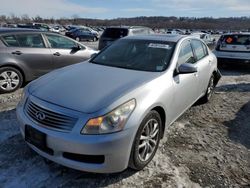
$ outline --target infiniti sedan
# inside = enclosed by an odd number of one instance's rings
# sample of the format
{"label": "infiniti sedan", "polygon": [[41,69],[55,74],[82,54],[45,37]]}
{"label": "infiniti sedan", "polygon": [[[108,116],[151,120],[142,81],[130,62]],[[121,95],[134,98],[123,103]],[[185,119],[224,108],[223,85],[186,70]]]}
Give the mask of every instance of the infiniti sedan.
{"label": "infiniti sedan", "polygon": [[201,40],[195,37],[187,37],[179,35],[150,35],[146,36],[134,36],[122,38],[93,57],[89,61],[60,69],[50,73],[30,83],[24,90],[23,96],[17,108],[17,115],[22,135],[29,146],[39,154],[50,160],[75,169],[93,172],[105,173],[118,172],[130,167],[137,170],[144,168],[153,158],[157,150],[160,141],[169,125],[173,122],[198,100],[205,102],[210,99],[214,88],[221,76],[217,68],[217,61],[215,56]]}

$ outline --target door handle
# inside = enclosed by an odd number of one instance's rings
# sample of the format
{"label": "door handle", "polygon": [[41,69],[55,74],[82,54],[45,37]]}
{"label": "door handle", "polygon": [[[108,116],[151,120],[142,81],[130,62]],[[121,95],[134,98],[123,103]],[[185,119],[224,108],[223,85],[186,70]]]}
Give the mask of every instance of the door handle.
{"label": "door handle", "polygon": [[20,51],[15,51],[13,52],[12,53],[12,54],[17,55],[21,55],[23,53]]}
{"label": "door handle", "polygon": [[62,55],[58,52],[56,52],[52,55],[57,56],[59,56]]}

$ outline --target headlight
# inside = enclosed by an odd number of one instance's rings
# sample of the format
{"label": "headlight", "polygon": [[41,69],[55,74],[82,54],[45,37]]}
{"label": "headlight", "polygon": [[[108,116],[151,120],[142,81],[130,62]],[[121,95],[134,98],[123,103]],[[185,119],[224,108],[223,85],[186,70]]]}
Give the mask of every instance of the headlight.
{"label": "headlight", "polygon": [[129,117],[133,111],[136,105],[136,103],[135,99],[133,99],[123,104],[115,109],[109,113],[103,116],[102,116],[88,120],[88,121],[84,127],[81,132],[83,134],[102,134],[116,132],[122,130],[127,121]]}

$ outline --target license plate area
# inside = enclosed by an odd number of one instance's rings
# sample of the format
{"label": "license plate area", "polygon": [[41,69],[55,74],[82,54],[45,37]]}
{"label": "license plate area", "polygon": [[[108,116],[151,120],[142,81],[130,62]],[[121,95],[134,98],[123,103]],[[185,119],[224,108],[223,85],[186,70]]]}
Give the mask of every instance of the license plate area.
{"label": "license plate area", "polygon": [[44,133],[28,125],[26,125],[25,128],[25,141],[26,141],[31,144],[38,148],[39,149],[51,155],[53,155],[53,150],[47,147],[46,139],[47,135]]}

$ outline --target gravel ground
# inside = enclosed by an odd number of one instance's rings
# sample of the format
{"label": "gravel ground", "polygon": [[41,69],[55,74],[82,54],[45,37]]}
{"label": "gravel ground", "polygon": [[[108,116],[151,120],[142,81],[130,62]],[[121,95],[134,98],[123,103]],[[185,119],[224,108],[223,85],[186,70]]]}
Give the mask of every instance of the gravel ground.
{"label": "gravel ground", "polygon": [[44,162],[43,158],[31,150],[25,143],[20,135],[15,113],[15,107],[21,96],[22,89],[10,94],[0,95],[0,187],[113,187],[224,187],[250,187],[250,69],[243,68],[235,70],[226,69],[222,70],[223,77],[217,86],[216,91],[210,102],[206,104],[193,106],[167,130],[154,159],[144,170],[138,172],[128,169],[123,172],[115,174],[98,174],[82,172],[66,168],[54,163],[48,164]]}

